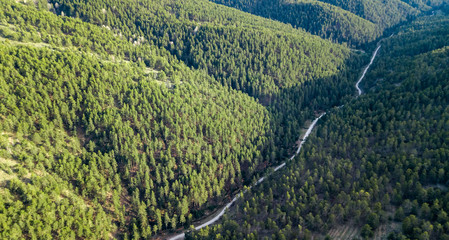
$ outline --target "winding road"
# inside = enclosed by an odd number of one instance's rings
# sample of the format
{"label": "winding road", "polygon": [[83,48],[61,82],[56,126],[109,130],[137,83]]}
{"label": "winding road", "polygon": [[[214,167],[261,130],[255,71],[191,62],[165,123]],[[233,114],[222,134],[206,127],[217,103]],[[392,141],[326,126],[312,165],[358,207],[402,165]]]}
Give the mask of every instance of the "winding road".
{"label": "winding road", "polygon": [[370,62],[366,67],[363,72],[361,77],[360,78],[357,82],[355,86],[357,88],[358,92],[358,96],[360,96],[362,93],[362,91],[359,86],[360,82],[362,81],[365,76],[366,73],[372,64],[374,60],[377,55],[378,50],[380,49],[381,45],[379,45],[374,52],[371,58]]}
{"label": "winding road", "polygon": [[[231,201],[224,206],[221,210],[214,214],[215,216],[211,219],[195,227],[195,230],[198,230],[214,223],[220,219],[223,216],[227,209],[231,207],[233,203],[239,199],[241,194],[240,193],[245,193],[249,189],[261,183],[268,177],[273,173],[286,166],[286,162],[291,160],[299,154],[302,147],[308,137],[309,136],[319,120],[327,113],[325,112],[316,118],[315,118],[307,130],[295,153],[286,161],[274,168],[274,171],[269,173],[265,176],[260,178],[256,183],[252,185],[247,189],[243,190],[234,197]],[[374,52],[369,63],[365,68],[361,76],[357,82],[355,86],[358,91],[357,97],[363,93],[359,86],[360,82],[364,79],[365,75],[372,64],[381,46],[380,44]],[[179,240],[185,238],[185,232],[174,236],[168,239],[173,240]],[[340,108],[344,106],[342,105]]]}

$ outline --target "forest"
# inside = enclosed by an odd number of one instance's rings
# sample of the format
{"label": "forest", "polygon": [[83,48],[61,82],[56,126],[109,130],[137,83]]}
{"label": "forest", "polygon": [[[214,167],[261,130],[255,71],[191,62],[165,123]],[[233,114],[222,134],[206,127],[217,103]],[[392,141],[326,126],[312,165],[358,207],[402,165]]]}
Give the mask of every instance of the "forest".
{"label": "forest", "polygon": [[407,20],[415,18],[421,13],[430,11],[434,7],[439,6],[442,2],[437,0],[423,1],[409,1],[393,0],[385,1],[363,0],[321,0],[317,1],[305,0],[278,0],[274,1],[262,0],[249,1],[247,0],[213,0],[213,2],[236,8],[249,13],[290,24],[295,27],[303,29],[314,34],[346,45],[352,47],[362,46],[375,40],[381,36],[385,30]]}
{"label": "forest", "polygon": [[[186,234],[189,239],[297,238],[326,237],[344,224],[353,226],[361,237],[369,237],[390,221],[395,226],[410,226],[392,230],[392,239],[421,238],[444,239],[449,228],[446,217],[448,168],[447,70],[448,8],[439,2],[392,1],[364,10],[372,2],[356,1],[346,8],[342,2],[311,2],[317,14],[308,16],[313,24],[323,24],[310,19],[336,19],[338,26],[329,25],[325,33],[292,22],[253,12],[247,13],[204,0],[161,1],[147,0],[75,0],[45,1],[1,0],[0,10],[0,239],[163,239],[173,233],[187,230],[228,202],[229,198],[271,171],[295,151],[296,143],[305,126],[317,113],[333,109],[319,124],[299,156],[273,178],[244,195],[218,225]],[[361,86],[368,93],[355,100],[354,84],[385,29],[395,35],[382,41],[381,55]]]}
{"label": "forest", "polygon": [[316,131],[308,140],[299,156],[282,171],[246,193],[220,224],[190,233],[186,239],[322,239],[449,239],[449,194],[448,189],[449,171],[449,68],[449,16],[420,17],[411,23],[400,27],[396,34],[381,41],[382,48],[380,54],[362,87],[367,93],[341,107],[332,109],[323,119]]}
{"label": "forest", "polygon": [[[234,76],[218,77],[226,71],[218,69],[215,74],[205,66],[185,65],[189,62],[155,41],[151,35],[137,35],[123,26],[99,26],[73,18],[54,15],[55,8],[43,3],[36,5],[1,1],[1,107],[2,159],[5,172],[3,201],[5,222],[1,236],[27,236],[33,238],[44,238],[49,236],[93,238],[99,232],[105,237],[112,234],[125,238],[147,238],[162,231],[190,225],[193,220],[225,199],[226,195],[241,187],[264,169],[286,155],[295,140],[296,128],[321,104],[333,104],[340,100],[338,95],[350,94],[351,89],[338,90],[341,85],[349,85],[347,78],[334,76],[335,72],[351,74],[343,64],[352,53],[343,47],[323,41],[306,33],[291,29],[281,39],[267,30],[251,30],[249,36],[243,35],[247,28],[233,30],[223,27],[204,31],[228,52],[233,61],[244,61],[251,73],[245,73],[250,79],[260,79],[250,76],[266,72],[261,68],[277,69],[281,58],[292,59],[302,54],[304,63],[295,63],[287,73],[305,79],[300,81],[293,77],[284,83],[273,81],[280,78],[267,73],[266,82],[254,83],[264,95],[237,87],[245,84],[244,79]],[[58,219],[62,212],[54,212],[49,224],[36,224],[51,203],[67,207],[74,204],[69,202],[51,202],[56,194],[63,200],[65,195],[72,196],[89,208],[92,213],[84,218],[70,213],[64,214],[68,219]],[[228,50],[242,44],[250,44],[250,39],[271,43],[264,49],[252,50],[258,58],[273,57],[273,62],[253,62],[254,56],[234,55]],[[46,176],[53,178],[52,183],[59,191],[38,192],[37,181]],[[241,35],[241,43],[219,38],[217,31],[227,31],[231,34]],[[297,52],[277,52],[275,45],[295,44]],[[334,91],[337,95],[318,98],[317,85],[325,86],[324,91]],[[81,222],[87,218],[92,222],[98,221],[97,216],[108,220],[87,227]],[[39,199],[38,193],[47,198],[46,202],[33,202],[25,199]],[[275,112],[282,107],[294,108],[296,112]],[[320,59],[305,55],[327,56],[332,51],[332,59]],[[181,23],[169,30],[174,32],[186,27]],[[282,121],[292,125],[272,129]],[[308,46],[301,44],[304,38],[313,39]],[[234,87],[222,83],[226,81],[238,81]],[[28,214],[24,209],[32,209],[40,214]],[[303,118],[288,120],[300,112]],[[209,50],[206,60],[214,59]],[[253,38],[256,33],[267,38]],[[22,205],[10,206],[18,200]],[[121,9],[128,9],[126,1]],[[200,45],[205,41],[194,40]],[[321,80],[311,81],[319,76]],[[65,231],[57,233],[63,227]]]}

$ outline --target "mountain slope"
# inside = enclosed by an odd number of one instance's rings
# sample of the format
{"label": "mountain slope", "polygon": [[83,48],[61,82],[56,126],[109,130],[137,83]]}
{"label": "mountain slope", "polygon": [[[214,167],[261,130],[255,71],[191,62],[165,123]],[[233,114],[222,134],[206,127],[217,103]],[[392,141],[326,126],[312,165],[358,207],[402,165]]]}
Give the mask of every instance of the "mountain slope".
{"label": "mountain slope", "polygon": [[[304,122],[304,118],[300,119],[305,113],[310,114],[313,108],[336,104],[342,97],[352,93],[347,75],[354,74],[353,67],[361,60],[355,54],[344,47],[324,40],[275,21],[271,21],[205,1],[153,1],[149,0],[133,1],[124,1],[120,0],[102,1],[65,0],[59,2],[55,11],[60,14],[77,16],[85,21],[99,25],[104,25],[119,31],[128,38],[145,37],[151,43],[168,51],[191,67],[204,70],[223,85],[243,92],[256,98],[270,109],[275,106],[270,112],[274,115],[272,127],[274,134],[270,139],[280,138],[269,145],[285,149],[293,145],[299,133],[298,127]],[[321,95],[316,92],[305,94],[302,85],[307,82],[313,91],[322,90],[314,85],[333,86],[326,90],[334,93],[331,95]],[[278,154],[277,150],[269,149],[266,154]],[[312,103],[317,96],[323,97],[318,102]],[[97,15],[103,9],[104,14]]]}
{"label": "mountain slope", "polygon": [[298,1],[284,0],[271,1],[263,0],[252,1],[240,0],[212,0],[214,2],[239,9],[250,13],[284,22],[303,29],[314,34],[340,42],[346,43],[350,46],[356,46],[373,41],[381,35],[384,30],[417,15],[422,11],[426,11],[447,1],[430,1],[425,3],[420,2],[393,0],[382,1],[362,0],[352,0],[348,1],[334,0],[302,0]]}
{"label": "mountain slope", "polygon": [[[5,176],[1,183],[7,194],[2,195],[2,209],[6,208],[8,212],[2,212],[7,228],[2,229],[2,236],[40,236],[94,238],[109,238],[110,233],[117,230],[122,233],[133,232],[133,224],[138,224],[140,236],[150,236],[159,229],[185,224],[192,220],[192,211],[214,196],[220,196],[228,189],[241,184],[243,171],[258,164],[266,139],[269,121],[268,111],[251,97],[219,85],[203,72],[193,71],[172,57],[167,52],[145,44],[134,44],[123,39],[109,30],[68,18],[58,18],[54,14],[11,2],[1,2],[1,11],[0,78],[0,130],[4,133],[16,136],[14,146],[2,139],[2,162],[13,162],[19,172],[18,178],[22,183]],[[43,230],[38,220],[25,223],[14,213],[27,209],[36,211],[36,219],[45,218],[45,208],[72,205],[73,201],[60,203],[52,196],[61,194],[67,188],[80,201],[90,202],[86,216],[77,213],[80,209],[55,212],[56,216],[65,213],[67,218],[51,217]],[[28,171],[54,179],[48,183],[49,189],[36,196],[35,190],[43,180],[26,177]],[[42,198],[37,204],[27,198]],[[57,232],[64,226],[68,227],[62,232]],[[8,171],[8,164],[1,171]],[[13,206],[14,201],[23,202]],[[96,220],[101,222],[91,226]]]}
{"label": "mountain slope", "polygon": [[[31,2],[1,1],[0,6],[0,129],[2,135],[13,136],[14,146],[3,138],[1,148],[2,171],[1,188],[5,193],[1,199],[2,237],[96,238],[123,237],[146,238],[162,232],[189,226],[193,221],[221,203],[230,193],[248,183],[256,175],[283,158],[294,144],[303,123],[316,109],[337,104],[353,92],[352,83],[353,67],[362,58],[348,49],[278,22],[268,21],[265,28],[263,18],[253,16],[220,6],[205,1],[204,13],[198,13],[193,0],[186,6],[174,1],[159,6],[149,1],[125,1],[66,3],[50,5]],[[48,176],[52,180],[40,195],[34,192],[45,179],[38,176]],[[44,228],[37,220],[45,218],[49,207],[53,208]],[[206,22],[202,19],[219,12],[216,19]],[[75,18],[63,16],[69,14],[77,15],[87,23]],[[69,206],[79,202],[81,206],[65,211]],[[33,215],[16,215],[28,209]],[[70,195],[73,199],[59,201],[58,194],[63,199]],[[43,198],[36,203],[27,199]],[[78,213],[87,209],[87,216]]]}
{"label": "mountain slope", "polygon": [[276,2],[262,0],[254,1],[246,1],[234,0],[230,1],[224,0],[218,0],[214,2],[239,9],[250,13],[290,24],[293,26],[304,29],[313,34],[340,42],[346,42],[350,45],[356,45],[374,40],[379,35],[380,31],[375,24],[353,13],[330,4],[317,1],[274,1]]}
{"label": "mountain slope", "polygon": [[[223,85],[242,91],[257,98],[265,105],[277,107],[270,112],[277,115],[273,120],[272,128],[275,135],[269,139],[280,138],[269,146],[279,146],[284,149],[289,148],[294,143],[299,132],[298,128],[305,119],[296,117],[304,114],[304,110],[310,114],[310,101],[319,94],[308,94],[309,98],[305,99],[299,96],[306,96],[299,87],[304,83],[315,79],[319,79],[333,85],[332,90],[336,94],[313,105],[333,104],[344,95],[351,92],[346,76],[337,78],[335,76],[350,74],[347,61],[356,61],[348,49],[331,43],[279,23],[271,21],[265,23],[266,27],[262,27],[260,18],[204,1],[169,2],[155,3],[148,1],[131,2],[127,1],[112,1],[106,3],[102,1],[62,1],[57,12],[77,16],[86,21],[101,25],[106,25],[121,32],[128,37],[143,35],[151,42],[170,51],[174,55],[192,67],[205,70]],[[103,19],[96,18],[97,9],[106,9]],[[271,148],[266,153],[275,156],[280,152]],[[322,81],[312,81],[310,88],[319,89],[312,86]],[[282,122],[285,127],[278,129]],[[115,5],[115,10],[110,7]]]}
{"label": "mountain slope", "polygon": [[316,128],[316,135],[309,137],[300,155],[283,171],[275,174],[260,185],[247,192],[221,224],[192,233],[190,239],[213,239],[219,236],[223,239],[299,238],[328,237],[339,239],[357,238],[394,239],[445,239],[449,237],[449,230],[446,226],[449,220],[447,216],[449,195],[448,185],[449,107],[448,71],[449,57],[449,17],[441,16],[424,17],[404,26],[393,36],[382,41],[381,51],[367,76],[367,81],[362,87],[366,93],[341,108],[333,108]]}
{"label": "mountain slope", "polygon": [[[301,31],[296,30],[284,24],[272,21],[261,22],[261,18],[217,5],[204,1],[170,1],[156,2],[149,0],[135,2],[118,0],[102,1],[65,0],[59,2],[59,7],[55,9],[58,13],[73,16],[78,16],[85,21],[99,25],[105,25],[118,30],[127,37],[138,36],[144,37],[158,46],[165,48],[178,58],[190,66],[206,70],[224,85],[246,92],[253,96],[270,95],[282,88],[289,87],[316,78],[329,76],[337,72],[337,68],[349,55],[348,49],[328,42]],[[104,9],[104,14],[99,15],[98,9]]]}

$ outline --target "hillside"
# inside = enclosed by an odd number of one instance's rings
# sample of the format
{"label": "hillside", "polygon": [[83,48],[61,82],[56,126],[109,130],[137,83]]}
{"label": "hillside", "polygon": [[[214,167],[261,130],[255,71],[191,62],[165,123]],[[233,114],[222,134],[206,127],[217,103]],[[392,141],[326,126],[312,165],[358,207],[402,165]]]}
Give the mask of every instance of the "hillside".
{"label": "hillside", "polygon": [[[279,146],[283,149],[291,147],[299,133],[298,128],[306,118],[298,119],[319,107],[336,105],[344,97],[352,94],[348,75],[355,74],[354,70],[360,61],[360,57],[342,46],[334,44],[307,33],[278,22],[271,21],[205,1],[171,1],[155,2],[151,0],[133,1],[116,0],[106,1],[66,1],[59,2],[56,12],[66,15],[77,16],[85,21],[101,26],[106,26],[119,32],[127,38],[145,37],[150,43],[166,50],[192,68],[204,70],[221,84],[245,93],[258,99],[274,116],[272,120],[273,138],[281,138],[269,145]],[[265,155],[278,154],[277,150],[270,149]],[[334,94],[320,94],[316,91],[331,92]],[[104,14],[99,15],[98,9],[104,9]],[[307,87],[301,87],[306,82]],[[276,155],[281,157],[286,155]]]}
{"label": "hillside", "polygon": [[362,44],[371,42],[381,36],[384,30],[408,19],[416,16],[421,12],[426,11],[447,1],[410,1],[390,0],[386,1],[358,0],[343,1],[339,0],[278,0],[274,1],[262,0],[251,1],[243,0],[212,0],[213,2],[236,8],[246,12],[287,23],[293,26],[304,29],[309,32],[341,43],[345,43],[350,46],[359,46]]}
{"label": "hillside", "polygon": [[[117,228],[124,233],[132,231],[133,224],[139,224],[141,236],[149,236],[160,229],[187,223],[193,218],[190,210],[202,205],[209,199],[224,193],[224,189],[241,183],[243,170],[257,164],[265,144],[270,118],[266,109],[247,95],[221,86],[203,72],[191,70],[164,51],[144,44],[138,45],[122,40],[111,31],[70,18],[60,18],[51,13],[10,2],[2,2],[0,17],[4,20],[1,26],[0,64],[1,72],[0,98],[2,143],[2,164],[7,176],[2,179],[2,207],[9,211],[2,213],[7,228],[1,229],[2,239],[13,234],[41,238],[47,236],[94,238],[101,236],[107,237]],[[85,201],[89,215],[79,215],[80,208],[63,210],[75,202]],[[40,222],[49,207],[58,211],[46,222]],[[37,192],[41,181],[48,181],[48,191]],[[63,200],[65,193],[75,198],[60,201],[53,197],[59,194]],[[240,164],[247,167],[240,171]],[[82,223],[83,219],[93,224]]]}
{"label": "hillside", "polygon": [[[158,239],[177,234],[197,225],[262,176],[268,174],[294,152],[310,121],[324,112],[328,111],[298,157],[269,180],[249,191],[221,225],[189,234],[190,238],[235,238],[281,237],[334,236],[344,229],[358,235],[384,231],[386,225],[397,228],[404,220],[404,229],[392,237],[429,237],[437,239],[446,237],[447,173],[447,56],[448,22],[445,9],[430,8],[440,6],[440,1],[357,1],[347,6],[340,2],[289,2],[289,7],[274,13],[309,24],[311,29],[295,28],[295,24],[268,19],[205,0],[73,0],[47,1],[1,0],[0,6],[0,239]],[[367,94],[354,100],[357,91],[354,85],[363,66],[369,61],[371,49],[355,50],[347,47],[372,41],[381,35],[384,29],[394,26],[395,35],[382,41],[380,56],[361,85]],[[432,15],[401,26],[395,24],[424,11]],[[303,11],[310,11],[303,19],[296,16]],[[298,12],[286,14],[294,8]]]}
{"label": "hillside", "polygon": [[366,93],[340,108],[333,108],[316,128],[316,132],[306,142],[300,155],[283,170],[276,173],[260,185],[247,192],[220,224],[191,233],[186,239],[220,239],[261,239],[265,237],[280,239],[312,238],[343,239],[361,238],[366,239],[447,239],[449,235],[447,211],[449,196],[447,185],[449,181],[448,169],[449,119],[448,73],[449,57],[449,19],[447,13],[443,16],[423,17],[403,26],[392,36],[381,41],[380,55],[374,63],[362,87]]}
{"label": "hillside", "polygon": [[[140,237],[144,238],[181,228],[188,228],[191,223],[222,203],[230,193],[246,184],[268,167],[279,161],[289,152],[300,133],[300,127],[317,109],[338,104],[353,93],[352,79],[363,56],[343,47],[283,24],[258,17],[206,2],[202,13],[197,11],[196,6],[173,2],[157,5],[150,1],[91,1],[72,3],[18,2],[0,1],[0,110],[1,153],[0,190],[1,238],[42,238],[83,239]],[[216,16],[216,20],[204,21],[206,16]]]}
{"label": "hillside", "polygon": [[380,35],[380,31],[374,23],[351,12],[327,3],[316,1],[270,1],[260,0],[256,1],[224,0],[216,0],[214,2],[239,9],[246,12],[287,23],[297,28],[303,29],[313,34],[339,42],[345,42],[350,46],[372,41]]}

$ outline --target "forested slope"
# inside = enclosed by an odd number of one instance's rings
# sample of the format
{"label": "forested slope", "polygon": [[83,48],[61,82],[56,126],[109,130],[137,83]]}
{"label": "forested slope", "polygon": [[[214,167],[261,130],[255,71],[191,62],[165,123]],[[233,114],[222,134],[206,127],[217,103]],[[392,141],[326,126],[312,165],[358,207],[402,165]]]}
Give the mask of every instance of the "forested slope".
{"label": "forested slope", "polygon": [[[0,187],[0,238],[32,238],[91,239],[117,237],[147,238],[163,231],[186,227],[209,208],[214,209],[229,193],[250,181],[254,176],[286,155],[299,135],[301,125],[315,110],[338,104],[353,93],[352,81],[360,56],[340,46],[277,22],[268,21],[265,28],[262,18],[206,2],[202,12],[192,3],[181,6],[180,2],[159,4],[149,1],[84,2],[71,9],[72,3],[48,4],[44,1],[22,3],[6,0],[0,2]],[[216,20],[204,21],[208,16],[215,16]],[[74,18],[62,16],[73,13]]]}
{"label": "forested slope", "polygon": [[62,15],[76,16],[88,22],[114,29],[127,38],[135,39],[141,36],[154,45],[165,49],[191,67],[205,71],[223,85],[243,92],[258,99],[272,114],[271,125],[272,135],[268,138],[270,142],[265,155],[277,159],[286,156],[286,149],[293,145],[300,131],[299,127],[313,110],[338,104],[342,98],[353,93],[351,82],[361,57],[344,47],[319,38],[281,23],[261,18],[205,1],[155,1],[150,0],[130,1],[119,0],[101,1],[65,0],[55,4],[53,10]]}
{"label": "forested slope", "polygon": [[316,1],[288,1],[280,0],[276,1],[260,0],[255,1],[225,0],[215,0],[214,2],[239,9],[250,13],[290,24],[295,27],[304,29],[313,34],[340,42],[346,42],[350,46],[372,41],[379,36],[380,31],[375,24],[363,18],[341,8],[327,3]]}
{"label": "forested slope", "polygon": [[263,0],[250,1],[246,0],[211,0],[214,2],[239,9],[253,14],[273,19],[296,26],[314,34],[340,42],[344,42],[351,46],[357,46],[374,40],[380,36],[384,30],[410,18],[415,16],[421,12],[426,11],[447,1],[409,1],[391,0],[385,1],[363,0],[297,0],[277,0],[275,1]]}
{"label": "forested slope", "polygon": [[247,93],[256,97],[271,96],[283,88],[287,88],[317,78],[331,76],[335,74],[344,61],[350,55],[348,49],[321,39],[281,23],[266,20],[262,23],[261,18],[205,1],[156,1],[149,0],[131,1],[117,0],[101,1],[65,0],[58,3],[54,9],[57,13],[78,17],[83,20],[100,26],[104,25],[118,31],[126,37],[143,37],[156,45],[167,49],[175,56],[190,66],[206,70],[224,85]]}
{"label": "forested slope", "polygon": [[449,68],[449,19],[446,12],[445,16],[424,17],[404,26],[393,36],[382,41],[381,51],[367,76],[367,82],[362,87],[367,93],[340,108],[335,108],[325,116],[316,131],[316,135],[309,137],[300,155],[281,172],[277,173],[260,185],[247,192],[221,224],[192,233],[190,239],[214,239],[219,237],[223,239],[260,239],[266,237],[274,239],[324,237],[343,239],[383,237],[390,239],[449,239],[449,233],[449,192],[447,187],[449,182]]}
{"label": "forested slope", "polygon": [[[0,15],[2,20],[0,65],[1,71],[0,106],[2,145],[2,231],[2,238],[14,238],[18,236],[38,237],[85,238],[109,237],[109,233],[119,227],[121,232],[136,232],[132,235],[146,237],[163,228],[173,228],[192,220],[191,210],[202,205],[209,199],[224,193],[226,188],[241,184],[244,164],[246,172],[261,159],[260,151],[264,147],[270,119],[267,110],[247,95],[221,86],[203,72],[195,72],[173,58],[166,52],[145,44],[137,45],[121,39],[108,30],[67,18],[58,18],[50,12],[39,12],[30,7],[2,1]],[[133,229],[136,224],[140,229]]]}

